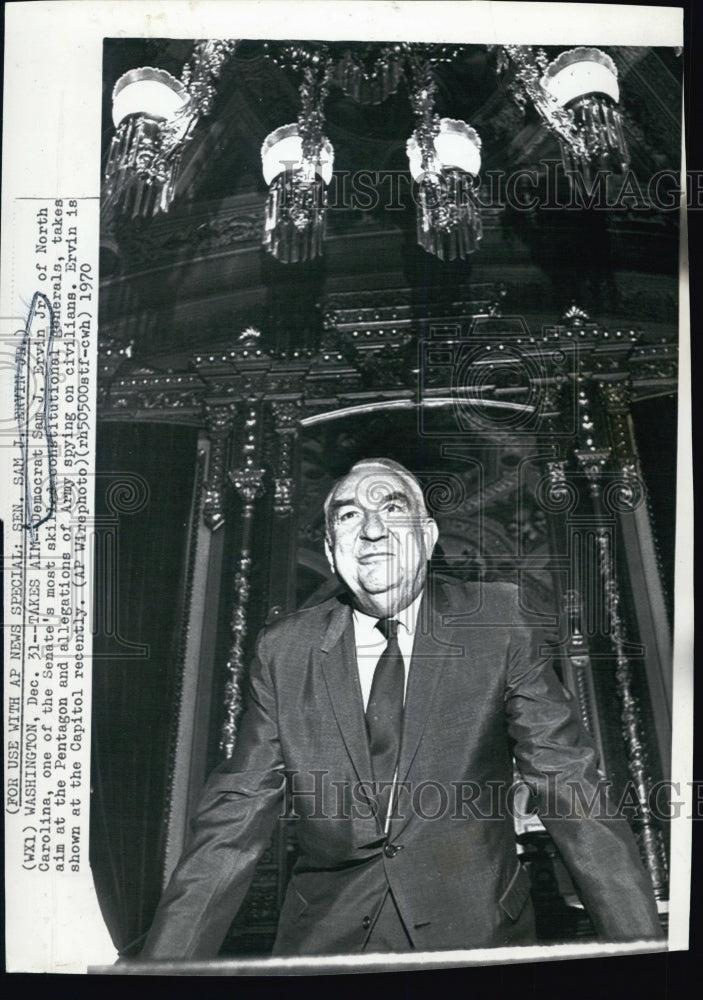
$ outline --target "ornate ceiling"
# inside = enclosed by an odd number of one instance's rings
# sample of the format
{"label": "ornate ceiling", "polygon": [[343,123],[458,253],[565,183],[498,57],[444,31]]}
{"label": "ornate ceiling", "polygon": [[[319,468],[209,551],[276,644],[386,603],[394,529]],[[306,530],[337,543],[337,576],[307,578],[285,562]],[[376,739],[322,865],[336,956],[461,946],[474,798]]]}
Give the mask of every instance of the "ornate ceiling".
{"label": "ornate ceiling", "polygon": [[[168,213],[136,221],[104,212],[102,234],[101,328],[112,355],[105,372],[142,369],[161,372],[191,370],[194,355],[230,348],[247,327],[255,326],[266,349],[318,349],[335,296],[373,293],[384,306],[409,303],[411,322],[420,322],[432,313],[466,312],[466,303],[497,298],[503,311],[524,316],[531,327],[556,322],[574,302],[600,322],[641,327],[645,341],[675,336],[677,317],[678,232],[676,212],[636,203],[658,171],[679,169],[681,60],[672,49],[617,48],[608,50],[618,66],[632,174],[624,191],[622,177],[609,180],[610,209],[569,207],[569,184],[558,171],[559,148],[531,109],[522,115],[496,71],[496,55],[482,46],[464,46],[457,61],[437,68],[437,112],[469,121],[483,139],[482,188],[484,236],[480,249],[464,261],[440,262],[416,246],[414,206],[407,177],[406,141],[414,126],[405,83],[381,105],[359,105],[334,86],[325,104],[325,130],[335,148],[335,175],[324,256],[310,264],[282,265],[260,248],[266,187],[261,172],[260,143],[273,128],[296,119],[299,103],[296,75],[273,64],[261,42],[243,41],[221,74],[213,114],[201,120],[184,160],[176,199]],[[104,46],[104,156],[113,133],[110,111],[112,87],[123,71],[141,65],[158,66],[179,75],[193,45],[185,40],[107,40]],[[389,171],[375,205],[359,196],[353,209],[343,193],[344,175],[359,177],[359,171]],[[505,197],[505,179],[518,170],[535,171],[516,183],[512,197]],[[539,205],[526,210],[514,202],[535,197]],[[370,172],[361,183],[372,188]]]}

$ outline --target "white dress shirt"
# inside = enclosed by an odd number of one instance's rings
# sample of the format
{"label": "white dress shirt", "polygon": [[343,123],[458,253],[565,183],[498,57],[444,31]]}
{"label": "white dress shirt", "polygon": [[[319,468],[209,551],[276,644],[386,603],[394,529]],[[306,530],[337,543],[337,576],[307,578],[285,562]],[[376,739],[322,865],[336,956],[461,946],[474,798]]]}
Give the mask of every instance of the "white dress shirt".
{"label": "white dress shirt", "polygon": [[[379,659],[385,648],[388,641],[376,626],[379,619],[354,609],[353,616],[357,661],[359,676],[365,711],[368,704],[374,672]],[[405,667],[405,689],[407,693],[407,684],[421,595],[421,593],[409,606],[391,617],[400,622],[397,634],[398,643]]]}

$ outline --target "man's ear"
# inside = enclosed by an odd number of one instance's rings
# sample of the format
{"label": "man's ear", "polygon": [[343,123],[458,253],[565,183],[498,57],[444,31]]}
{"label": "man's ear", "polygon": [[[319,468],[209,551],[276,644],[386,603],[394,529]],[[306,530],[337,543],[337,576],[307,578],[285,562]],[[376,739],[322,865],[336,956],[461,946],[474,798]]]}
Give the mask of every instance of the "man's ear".
{"label": "man's ear", "polygon": [[326,533],[324,541],[325,552],[329,566],[332,572],[336,574],[336,568],[333,555],[331,539]]}
{"label": "man's ear", "polygon": [[429,560],[431,556],[438,539],[439,529],[433,518],[427,518],[423,526],[423,535],[425,544],[427,559]]}

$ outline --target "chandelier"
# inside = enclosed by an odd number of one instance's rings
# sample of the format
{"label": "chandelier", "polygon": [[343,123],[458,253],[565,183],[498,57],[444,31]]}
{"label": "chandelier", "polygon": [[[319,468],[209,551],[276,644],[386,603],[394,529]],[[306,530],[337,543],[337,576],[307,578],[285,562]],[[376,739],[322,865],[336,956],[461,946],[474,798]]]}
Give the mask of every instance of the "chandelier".
{"label": "chandelier", "polygon": [[570,115],[571,133],[561,138],[562,157],[566,171],[581,171],[588,179],[592,167],[619,171],[627,169],[629,158],[620,113],[618,109],[619,91],[616,67],[611,57],[596,48],[580,47],[563,53],[547,66],[540,85],[557,107],[566,111]]}
{"label": "chandelier", "polygon": [[607,169],[617,172],[627,170],[629,156],[619,108],[619,90],[616,67],[611,57],[597,48],[580,47],[563,52],[550,63],[544,50],[523,46],[503,46],[498,51],[498,69],[501,73],[511,66],[514,74],[508,88],[523,111],[529,99],[543,120],[548,130],[558,138],[564,167],[570,179],[578,172],[590,183],[592,169]]}
{"label": "chandelier", "polygon": [[482,225],[477,195],[481,143],[477,132],[461,120],[441,118],[433,138],[431,151],[424,150],[415,132],[408,141],[407,149],[410,171],[418,191],[417,232],[418,244],[441,260],[462,258],[476,250],[482,236]]}
{"label": "chandelier", "polygon": [[482,226],[477,196],[478,177],[481,164],[481,141],[477,132],[464,121],[439,117],[433,112],[436,86],[429,61],[415,63],[413,72],[414,84],[411,94],[411,101],[416,118],[416,128],[406,147],[410,171],[417,190],[417,243],[440,260],[463,258],[477,248],[482,235]]}
{"label": "chandelier", "polygon": [[325,232],[327,203],[326,188],[332,177],[334,158],[333,147],[323,133],[324,118],[323,104],[328,92],[332,69],[330,61],[322,55],[292,48],[291,58],[302,59],[303,78],[299,88],[301,106],[297,122],[279,127],[265,138],[261,151],[262,171],[269,188],[265,212],[263,245],[275,258],[284,263],[295,263],[315,259],[322,251]]}
{"label": "chandelier", "polygon": [[[410,43],[329,44],[296,42],[280,45],[263,44],[266,56],[278,66],[300,76],[298,120],[279,126],[264,139],[260,156],[267,189],[262,244],[273,257],[286,264],[313,260],[323,252],[328,204],[327,189],[333,176],[334,150],[325,133],[324,103],[332,85],[360,104],[381,104],[406,84],[416,127],[405,145],[417,209],[417,244],[441,261],[463,259],[478,248],[483,234],[478,198],[482,145],[477,131],[463,120],[437,115],[435,67],[460,59],[464,47]],[[176,194],[181,160],[200,118],[211,112],[215,94],[214,82],[238,43],[226,39],[197,42],[179,80],[164,70],[148,67],[131,70],[118,79],[113,92],[113,119],[116,129],[109,153],[105,177],[105,203],[135,217],[167,211]],[[577,174],[589,181],[593,170],[626,170],[628,154],[619,104],[617,69],[611,57],[597,48],[580,47],[565,51],[550,61],[543,49],[509,45],[497,47],[499,73],[509,70],[507,84],[514,99],[523,112],[530,103],[560,144],[563,164],[572,182]]]}
{"label": "chandelier", "polygon": [[325,186],[331,181],[334,156],[333,148],[326,138],[308,156],[304,151],[304,139],[298,122],[282,126],[267,136],[262,147],[262,167],[264,178],[269,187],[266,205],[263,245],[274,257],[285,263],[312,260],[321,253],[325,232],[327,200]]}
{"label": "chandelier", "polygon": [[105,199],[107,204],[135,217],[151,215],[168,209],[174,197],[183,154],[200,117],[210,113],[215,95],[213,81],[219,74],[225,61],[234,50],[236,42],[229,40],[208,40],[195,44],[192,64],[185,64],[180,81],[163,69],[147,67],[130,70],[117,80],[112,93],[112,116],[116,131],[111,143],[105,175]]}

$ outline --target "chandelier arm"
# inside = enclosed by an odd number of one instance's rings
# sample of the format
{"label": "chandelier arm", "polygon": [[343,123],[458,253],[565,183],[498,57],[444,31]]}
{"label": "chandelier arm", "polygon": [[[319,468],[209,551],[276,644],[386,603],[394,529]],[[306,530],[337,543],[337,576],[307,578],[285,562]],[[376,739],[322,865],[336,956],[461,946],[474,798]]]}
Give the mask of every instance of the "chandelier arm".
{"label": "chandelier arm", "polygon": [[332,60],[322,55],[316,63],[312,61],[303,68],[303,78],[299,88],[301,106],[298,117],[298,124],[303,146],[303,163],[314,166],[319,164],[321,151],[324,141],[324,103],[328,94],[332,73]]}
{"label": "chandelier arm", "polygon": [[422,50],[412,49],[409,55],[410,100],[416,123],[415,138],[420,150],[422,171],[426,173],[435,173],[437,169],[434,140],[439,132],[439,118],[435,111],[435,100],[437,87],[431,63]]}
{"label": "chandelier arm", "polygon": [[549,129],[565,142],[579,155],[583,152],[583,144],[574,123],[573,113],[569,109],[560,108],[555,100],[544,88],[541,81],[547,66],[547,57],[543,49],[534,50],[532,46],[508,45],[499,47],[498,72],[504,72],[511,66],[514,74],[507,85],[514,101],[524,113],[528,98]]}

